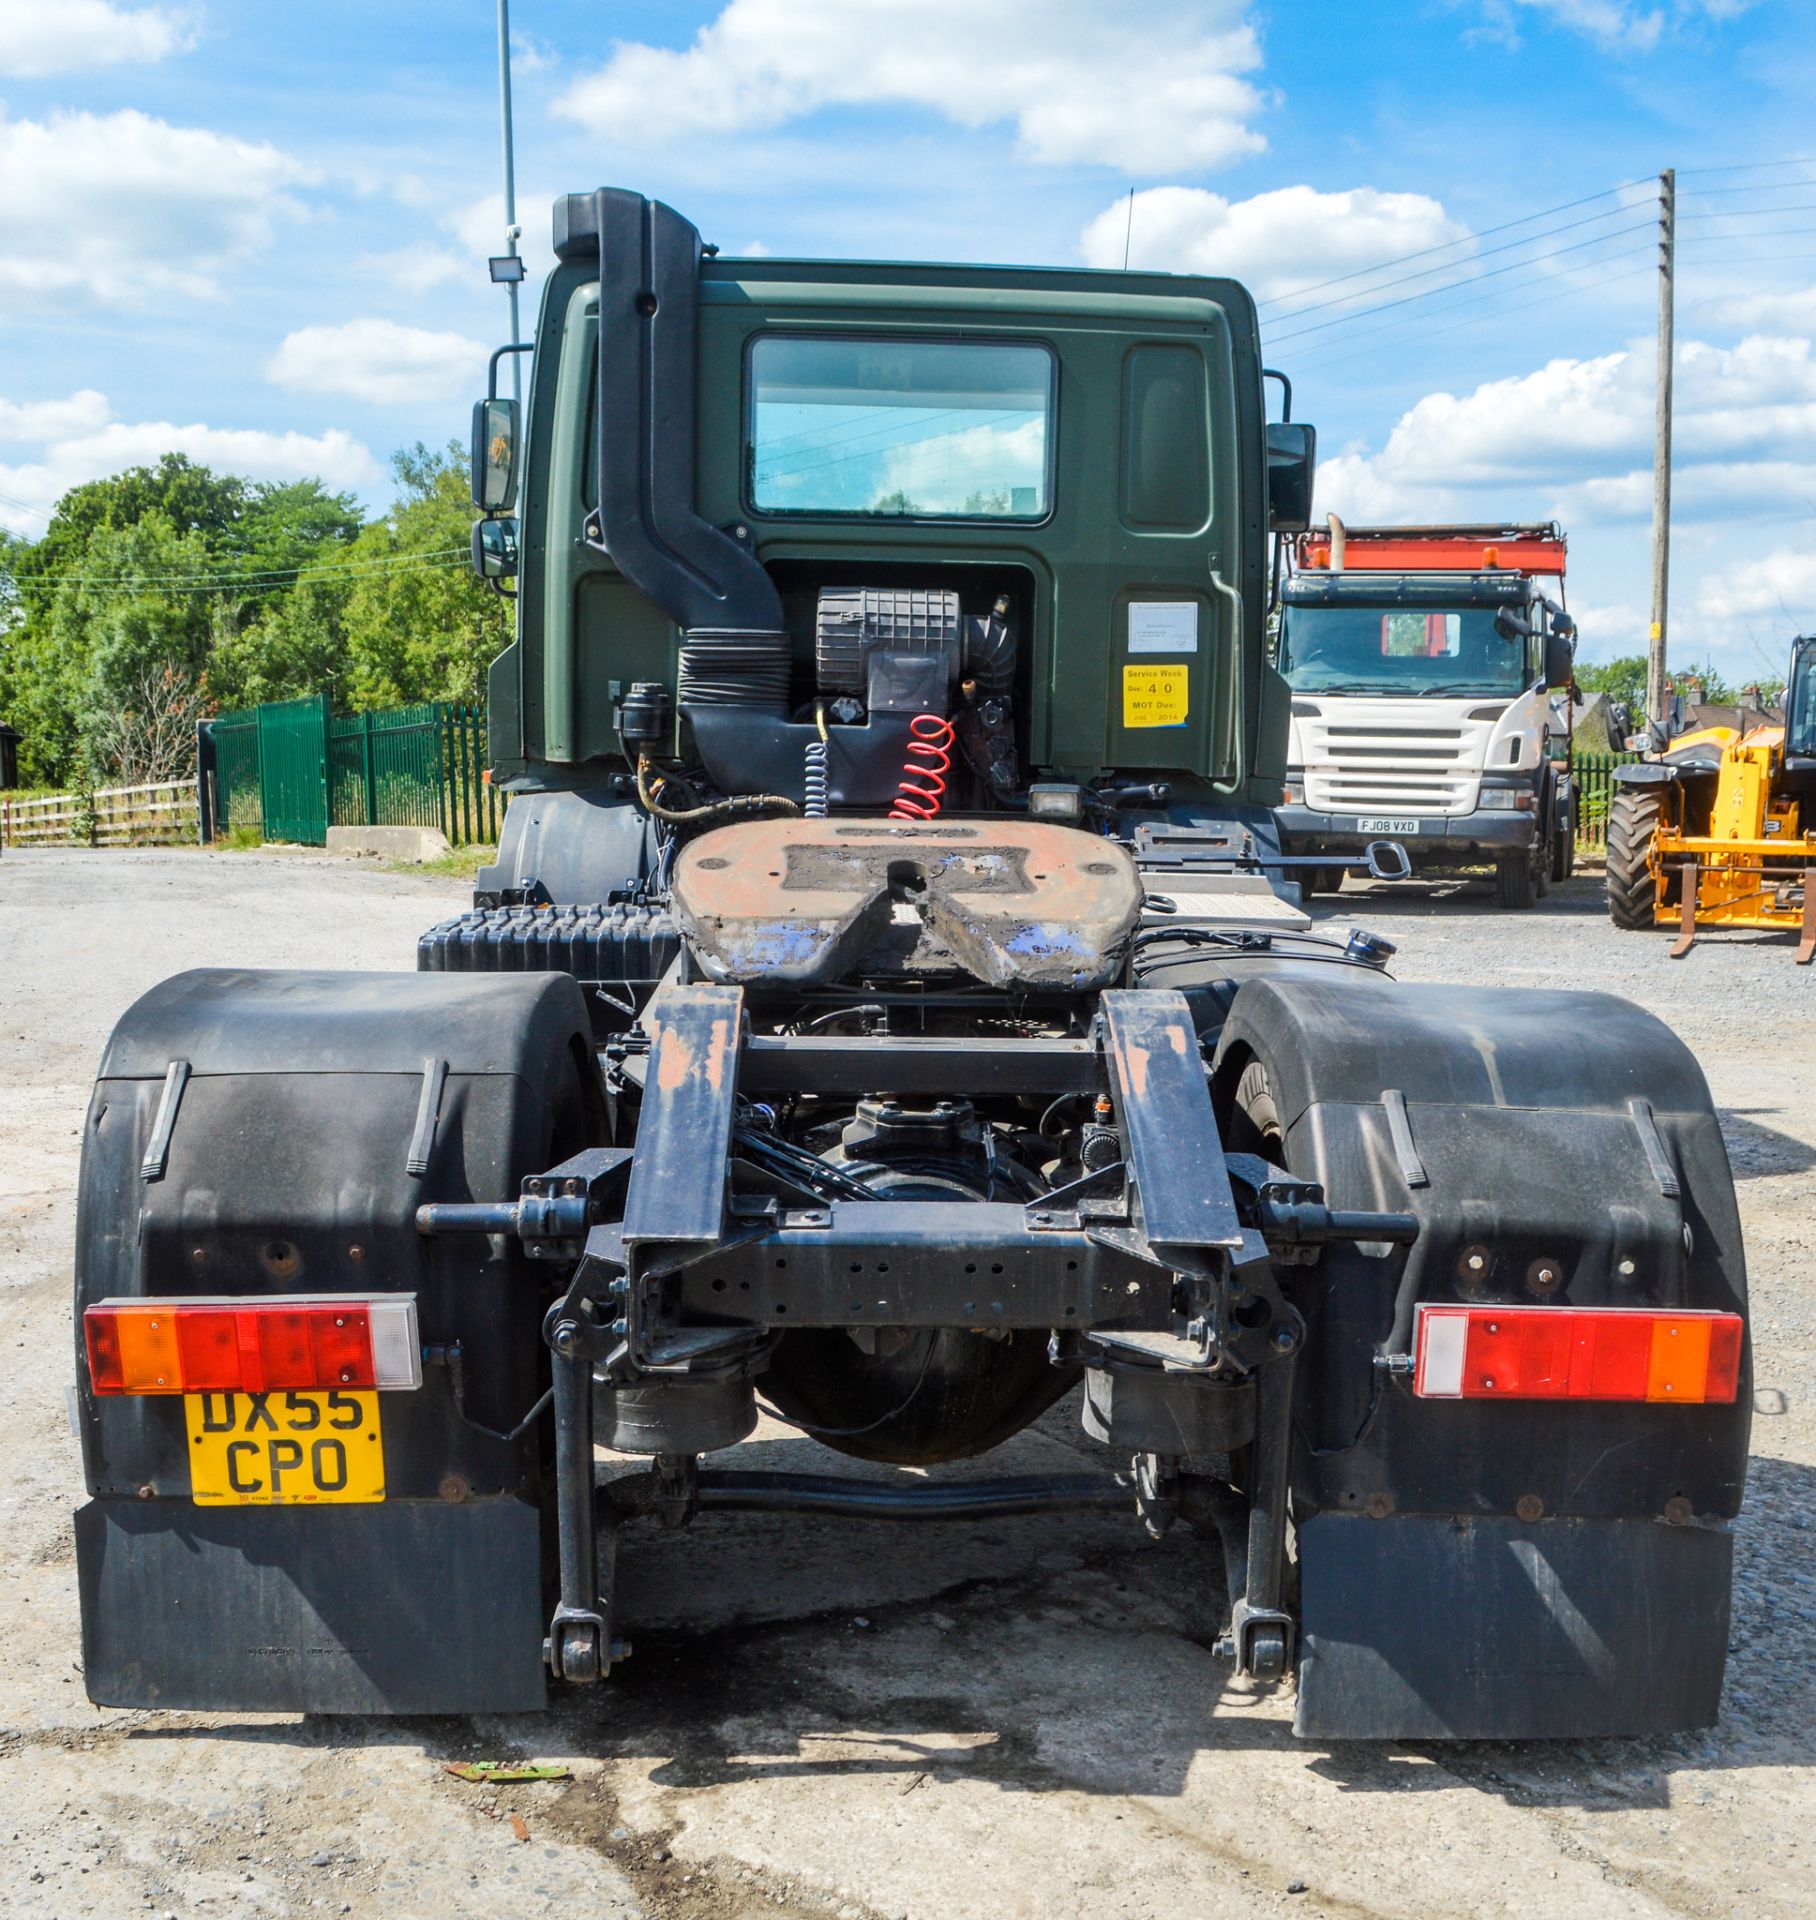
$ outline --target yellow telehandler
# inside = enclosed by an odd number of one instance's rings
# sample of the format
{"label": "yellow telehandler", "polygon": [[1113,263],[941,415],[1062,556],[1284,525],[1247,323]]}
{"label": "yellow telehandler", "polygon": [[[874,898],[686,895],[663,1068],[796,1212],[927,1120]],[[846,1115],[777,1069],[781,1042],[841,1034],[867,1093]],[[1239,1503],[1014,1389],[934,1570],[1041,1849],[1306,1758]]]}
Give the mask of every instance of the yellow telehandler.
{"label": "yellow telehandler", "polygon": [[1614,924],[1629,929],[1676,925],[1680,933],[1670,957],[1682,958],[1700,927],[1721,926],[1797,932],[1797,965],[1816,959],[1816,889],[1808,880],[1816,861],[1816,634],[1794,640],[1782,724],[1705,727],[1675,738],[1661,754],[1617,769],[1608,823],[1606,893]]}

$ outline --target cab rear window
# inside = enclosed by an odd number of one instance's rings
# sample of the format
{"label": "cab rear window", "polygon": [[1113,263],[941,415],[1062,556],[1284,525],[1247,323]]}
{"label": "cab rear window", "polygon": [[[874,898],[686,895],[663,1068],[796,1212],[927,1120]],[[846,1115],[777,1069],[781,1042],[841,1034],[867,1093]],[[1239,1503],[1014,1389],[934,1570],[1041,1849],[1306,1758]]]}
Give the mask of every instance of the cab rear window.
{"label": "cab rear window", "polygon": [[1050,512],[1054,357],[1047,347],[1022,343],[765,335],[753,342],[749,358],[747,473],[750,508],[759,513],[1038,521]]}

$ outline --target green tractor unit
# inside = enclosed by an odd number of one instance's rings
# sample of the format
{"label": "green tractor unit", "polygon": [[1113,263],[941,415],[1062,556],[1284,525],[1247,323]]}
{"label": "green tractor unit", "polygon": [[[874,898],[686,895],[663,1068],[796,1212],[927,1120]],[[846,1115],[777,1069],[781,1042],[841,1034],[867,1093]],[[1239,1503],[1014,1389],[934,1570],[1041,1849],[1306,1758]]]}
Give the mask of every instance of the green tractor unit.
{"label": "green tractor unit", "polygon": [[[926,1521],[1117,1508],[1204,1560],[1204,1621],[1236,1673],[1296,1685],[1296,1728],[1310,1739],[1630,1734],[1707,1725],[1718,1708],[1750,1399],[1742,1249],[1730,1172],[1702,1073],[1666,1027],[1596,993],[1396,984],[1386,941],[1312,931],[1276,832],[1291,694],[1266,660],[1271,541],[1310,522],[1311,430],[1267,419],[1253,301],[1236,283],[1179,275],[722,258],[670,207],[605,189],[560,201],[525,408],[491,397],[475,410],[475,563],[518,607],[490,686],[492,776],[511,801],[471,910],[425,934],[413,973],[190,971],[139,1000],[108,1042],[86,1127],[76,1270],[76,1375],[89,1500],[77,1517],[86,1683],[96,1702],[133,1707],[419,1714],[518,1711],[611,1675],[637,1625],[614,1604],[614,1552],[628,1529],[732,1510]],[[1077,1387],[1086,1473],[1024,1479],[952,1467],[996,1448]],[[737,1464],[761,1408],[870,1469],[786,1474]]]}

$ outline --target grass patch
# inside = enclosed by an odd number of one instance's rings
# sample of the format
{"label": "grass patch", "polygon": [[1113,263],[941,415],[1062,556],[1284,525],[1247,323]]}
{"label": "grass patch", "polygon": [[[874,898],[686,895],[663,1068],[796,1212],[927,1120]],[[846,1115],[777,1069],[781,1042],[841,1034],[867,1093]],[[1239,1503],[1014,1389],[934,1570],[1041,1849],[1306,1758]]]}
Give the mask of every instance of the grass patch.
{"label": "grass patch", "polygon": [[497,846],[487,843],[475,843],[454,848],[449,854],[424,862],[388,862],[388,870],[400,873],[469,881],[473,880],[481,866],[492,864],[497,858]]}
{"label": "grass patch", "polygon": [[264,836],[261,828],[246,823],[230,828],[217,836],[213,844],[217,847],[232,851],[245,851],[256,850],[264,845]]}

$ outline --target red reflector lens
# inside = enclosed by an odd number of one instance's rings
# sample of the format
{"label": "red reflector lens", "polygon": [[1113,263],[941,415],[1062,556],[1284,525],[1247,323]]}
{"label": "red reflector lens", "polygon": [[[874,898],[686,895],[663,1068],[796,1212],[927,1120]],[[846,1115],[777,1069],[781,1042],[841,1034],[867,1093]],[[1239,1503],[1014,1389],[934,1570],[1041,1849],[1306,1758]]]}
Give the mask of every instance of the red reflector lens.
{"label": "red reflector lens", "polygon": [[237,1317],[231,1311],[180,1310],[175,1314],[182,1378],[185,1391],[231,1390],[241,1378],[240,1344]]}
{"label": "red reflector lens", "polygon": [[339,1309],[317,1309],[312,1328],[315,1360],[318,1373],[340,1385],[351,1387],[370,1387],[373,1383],[373,1355],[367,1315],[362,1309],[349,1308]]}
{"label": "red reflector lens", "polygon": [[175,1394],[195,1392],[407,1388],[421,1385],[421,1353],[413,1294],[267,1299],[221,1298],[102,1301],[85,1309],[84,1328],[91,1388],[97,1394]]}
{"label": "red reflector lens", "polygon": [[1696,1311],[1672,1312],[1635,1309],[1580,1310],[1558,1307],[1482,1307],[1420,1306],[1415,1337],[1414,1393],[1425,1398],[1557,1399],[1667,1403],[1731,1403],[1737,1396],[1744,1324],[1738,1315]]}
{"label": "red reflector lens", "polygon": [[302,1389],[315,1384],[315,1368],[307,1316],[302,1310],[268,1311],[257,1317],[258,1353],[263,1375],[260,1386],[270,1389]]}

